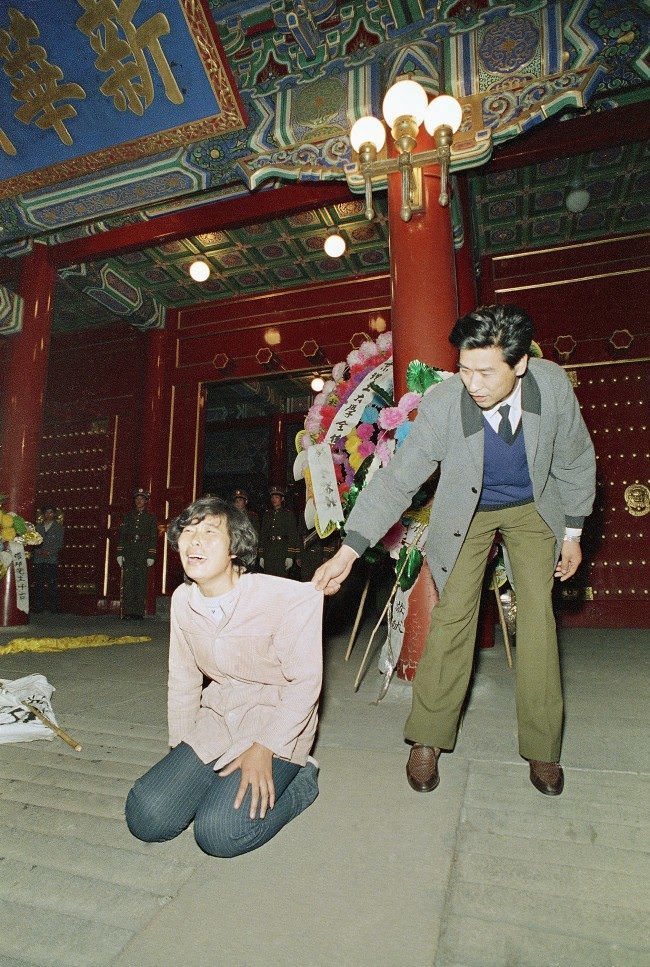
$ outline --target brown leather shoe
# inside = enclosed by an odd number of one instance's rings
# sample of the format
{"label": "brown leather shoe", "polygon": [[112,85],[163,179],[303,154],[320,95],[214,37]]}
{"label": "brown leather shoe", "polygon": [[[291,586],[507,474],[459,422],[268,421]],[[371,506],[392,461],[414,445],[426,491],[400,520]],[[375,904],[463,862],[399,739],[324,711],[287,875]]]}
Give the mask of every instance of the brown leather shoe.
{"label": "brown leather shoe", "polygon": [[556,796],[562,794],[564,783],[564,776],[562,767],[559,763],[530,760],[530,780],[537,790],[545,795],[552,796]]}
{"label": "brown leather shoe", "polygon": [[409,784],[415,791],[422,792],[432,791],[438,786],[440,779],[438,768],[438,759],[440,755],[440,749],[418,744],[414,744],[411,750],[406,768],[407,777]]}

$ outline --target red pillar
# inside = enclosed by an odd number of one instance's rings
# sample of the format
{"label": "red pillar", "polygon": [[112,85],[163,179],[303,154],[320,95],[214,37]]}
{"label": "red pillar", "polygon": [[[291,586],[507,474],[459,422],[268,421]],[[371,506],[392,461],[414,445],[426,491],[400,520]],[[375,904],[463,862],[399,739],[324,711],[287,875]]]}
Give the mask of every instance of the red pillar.
{"label": "red pillar", "polygon": [[[32,521],[35,507],[37,471],[42,427],[48,356],[49,352],[55,271],[50,261],[47,246],[36,243],[32,252],[22,261],[19,292],[24,301],[22,332],[11,337],[2,384],[2,394],[0,398],[0,441],[2,458],[0,462],[0,491],[6,495],[4,507]],[[2,587],[0,626],[4,627],[26,623],[28,617],[16,608],[13,582],[9,574]]]}
{"label": "red pillar", "polygon": [[[450,209],[439,205],[439,175],[437,167],[423,170],[424,212],[405,222],[400,218],[401,196],[400,175],[389,176],[389,217],[392,302],[393,367],[396,400],[406,391],[406,372],[409,362],[416,358],[439,369],[454,370],[456,363],[456,353],[447,338],[459,314]],[[424,567],[410,594],[404,641],[397,672],[400,678],[412,680],[424,647],[432,608],[438,598],[428,568]],[[425,131],[420,133],[418,149],[429,148],[433,143]]]}

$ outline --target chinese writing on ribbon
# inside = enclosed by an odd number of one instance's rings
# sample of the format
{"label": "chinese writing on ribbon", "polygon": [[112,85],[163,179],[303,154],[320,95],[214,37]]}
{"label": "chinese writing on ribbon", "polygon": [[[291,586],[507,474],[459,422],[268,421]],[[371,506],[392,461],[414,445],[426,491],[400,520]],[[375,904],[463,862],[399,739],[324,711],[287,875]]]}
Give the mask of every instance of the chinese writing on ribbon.
{"label": "chinese writing on ribbon", "polygon": [[184,99],[160,44],[160,38],[170,32],[170,25],[165,15],[156,13],[138,27],[133,24],[133,18],[142,0],[78,0],[84,12],[75,25],[88,37],[92,50],[97,54],[95,65],[98,71],[109,75],[100,87],[101,92],[112,99],[116,108],[121,111],[129,110],[140,116],[153,101],[154,93],[153,80],[145,52],[148,51],[162,81],[167,99],[174,104],[182,104]]}

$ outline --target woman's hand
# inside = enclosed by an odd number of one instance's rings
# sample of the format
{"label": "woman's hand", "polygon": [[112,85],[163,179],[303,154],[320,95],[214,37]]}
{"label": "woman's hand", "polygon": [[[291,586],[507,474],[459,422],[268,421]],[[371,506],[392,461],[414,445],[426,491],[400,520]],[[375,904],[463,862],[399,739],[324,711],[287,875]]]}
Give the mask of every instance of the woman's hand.
{"label": "woman's hand", "polygon": [[234,802],[234,808],[238,810],[242,803],[249,785],[251,789],[250,819],[255,819],[259,803],[259,818],[264,819],[268,808],[273,809],[275,802],[275,793],[272,772],[273,752],[255,741],[252,746],[217,773],[225,778],[237,769],[241,769],[241,781]]}

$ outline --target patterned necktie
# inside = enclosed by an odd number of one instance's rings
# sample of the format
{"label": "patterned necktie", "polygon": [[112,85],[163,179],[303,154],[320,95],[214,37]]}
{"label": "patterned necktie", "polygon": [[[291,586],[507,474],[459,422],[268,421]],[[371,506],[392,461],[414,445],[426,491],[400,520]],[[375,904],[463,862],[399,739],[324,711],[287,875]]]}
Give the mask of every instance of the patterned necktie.
{"label": "patterned necktie", "polygon": [[509,414],[510,408],[509,404],[505,404],[498,409],[501,419],[498,430],[498,434],[507,444],[511,444],[513,439],[513,434],[509,418]]}

